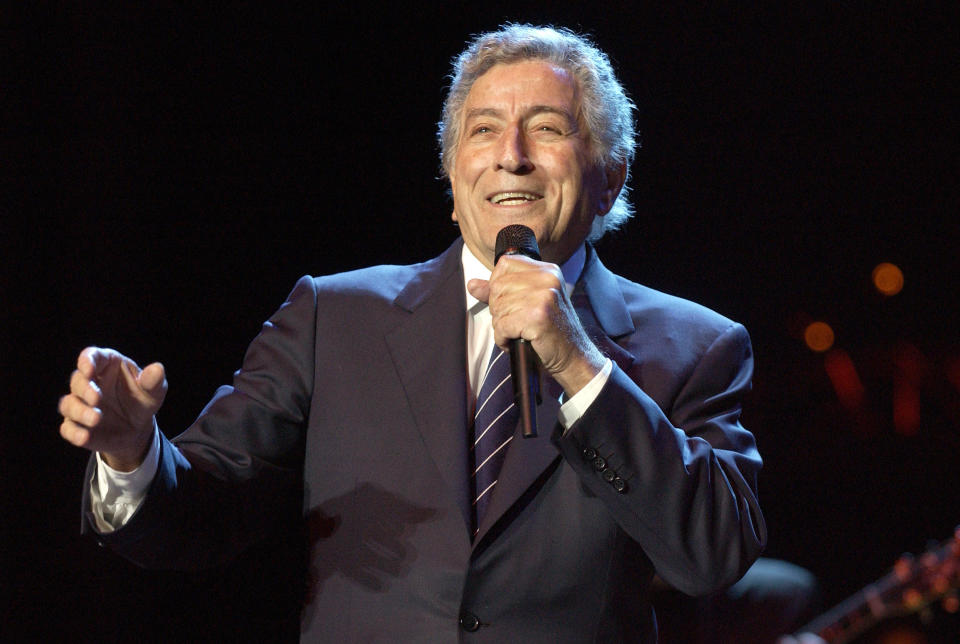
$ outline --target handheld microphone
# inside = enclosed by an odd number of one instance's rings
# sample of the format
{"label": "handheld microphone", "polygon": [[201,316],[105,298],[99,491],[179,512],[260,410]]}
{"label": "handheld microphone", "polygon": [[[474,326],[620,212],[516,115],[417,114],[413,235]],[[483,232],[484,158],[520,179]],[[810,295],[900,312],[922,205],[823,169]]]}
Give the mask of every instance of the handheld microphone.
{"label": "handheld microphone", "polygon": [[[514,389],[515,403],[520,411],[523,433],[524,438],[537,437],[536,407],[541,401],[536,355],[529,341],[521,338],[510,340],[511,373]],[[514,224],[501,229],[497,236],[495,248],[495,265],[502,255],[522,255],[539,261],[541,258],[534,232],[529,227],[519,224]]]}

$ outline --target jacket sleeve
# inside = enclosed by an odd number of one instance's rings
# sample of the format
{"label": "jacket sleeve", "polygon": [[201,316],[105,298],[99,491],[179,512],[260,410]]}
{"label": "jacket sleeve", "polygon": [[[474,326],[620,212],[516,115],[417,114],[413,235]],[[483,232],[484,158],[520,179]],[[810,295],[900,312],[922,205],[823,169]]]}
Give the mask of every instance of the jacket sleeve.
{"label": "jacket sleeve", "polygon": [[[189,429],[172,441],[161,435],[159,469],[139,510],[123,528],[111,533],[98,535],[99,540],[138,565],[156,568],[191,570],[221,564],[299,515],[302,498],[302,465],[306,426],[313,388],[316,291],[312,277],[299,280],[285,303],[264,326],[248,348],[241,369],[235,373],[232,386],[222,386]],[[83,531],[96,533],[88,499],[84,498]]]}
{"label": "jacket sleeve", "polygon": [[604,501],[623,530],[639,543],[664,581],[689,594],[703,594],[730,584],[740,577],[764,548],[767,530],[757,501],[756,478],[762,463],[752,435],[740,425],[741,400],[750,388],[753,362],[749,338],[743,326],[732,324],[710,344],[677,386],[676,396],[668,404],[655,402],[637,383],[642,379],[632,368],[626,372],[616,365],[599,396],[564,436],[554,435],[564,458],[578,473],[585,487]]}

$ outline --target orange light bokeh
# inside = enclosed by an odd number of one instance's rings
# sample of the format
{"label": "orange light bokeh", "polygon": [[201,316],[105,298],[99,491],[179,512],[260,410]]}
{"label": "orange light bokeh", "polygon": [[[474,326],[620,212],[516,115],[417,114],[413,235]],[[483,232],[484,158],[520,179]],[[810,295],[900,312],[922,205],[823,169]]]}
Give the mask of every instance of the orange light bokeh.
{"label": "orange light bokeh", "polygon": [[839,400],[844,407],[851,411],[855,411],[862,405],[865,392],[865,388],[854,364],[849,355],[841,349],[835,349],[827,354],[825,358],[825,368]]}
{"label": "orange light bokeh", "polygon": [[892,296],[898,294],[902,289],[904,285],[904,276],[900,268],[891,263],[884,262],[878,265],[873,269],[872,276],[872,280],[875,287],[880,293],[886,296]]}
{"label": "orange light bokeh", "polygon": [[894,382],[893,403],[893,418],[895,431],[904,436],[914,436],[919,432],[921,421],[921,408],[919,392],[912,384],[903,378],[897,377]]}
{"label": "orange light bokeh", "polygon": [[831,327],[824,322],[816,321],[809,324],[804,331],[804,340],[807,346],[812,350],[819,353],[829,350],[833,345],[835,339],[835,335]]}

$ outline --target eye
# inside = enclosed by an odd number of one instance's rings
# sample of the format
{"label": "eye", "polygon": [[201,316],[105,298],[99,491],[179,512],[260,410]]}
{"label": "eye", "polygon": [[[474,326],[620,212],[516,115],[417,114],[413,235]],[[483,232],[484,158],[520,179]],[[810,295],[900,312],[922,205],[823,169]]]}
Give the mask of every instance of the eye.
{"label": "eye", "polygon": [[543,124],[539,124],[535,126],[534,131],[538,133],[545,133],[557,135],[562,135],[562,129],[554,125],[545,123]]}
{"label": "eye", "polygon": [[493,131],[490,127],[484,125],[480,125],[473,128],[471,132],[472,135],[478,135],[487,134]]}

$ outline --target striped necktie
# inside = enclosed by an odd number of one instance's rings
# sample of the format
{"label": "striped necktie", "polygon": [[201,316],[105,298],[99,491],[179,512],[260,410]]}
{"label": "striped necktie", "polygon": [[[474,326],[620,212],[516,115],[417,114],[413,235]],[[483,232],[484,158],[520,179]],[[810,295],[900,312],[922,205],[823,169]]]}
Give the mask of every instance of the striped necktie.
{"label": "striped necktie", "polygon": [[498,347],[494,346],[478,397],[474,425],[472,454],[473,472],[472,480],[474,493],[473,512],[475,534],[487,508],[509,445],[512,439],[519,415],[519,410],[515,404],[509,356]]}

